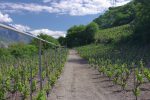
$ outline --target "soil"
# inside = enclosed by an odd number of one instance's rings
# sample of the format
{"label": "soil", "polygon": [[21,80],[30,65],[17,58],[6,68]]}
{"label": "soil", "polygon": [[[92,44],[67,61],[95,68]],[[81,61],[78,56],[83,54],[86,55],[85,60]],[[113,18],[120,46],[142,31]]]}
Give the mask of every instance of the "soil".
{"label": "soil", "polygon": [[[70,50],[70,51],[67,62],[65,65],[63,72],[59,79],[53,88],[49,97],[48,100],[120,100],[120,96],[115,95],[116,93],[108,90],[107,87],[112,87],[114,86],[110,83],[112,82],[106,82],[109,80],[106,78],[101,76],[97,70],[93,68],[90,68],[90,66],[87,61],[83,59],[78,55],[76,51],[72,50]],[[118,91],[116,90],[114,89],[114,91]],[[116,88],[115,86],[114,88]]]}

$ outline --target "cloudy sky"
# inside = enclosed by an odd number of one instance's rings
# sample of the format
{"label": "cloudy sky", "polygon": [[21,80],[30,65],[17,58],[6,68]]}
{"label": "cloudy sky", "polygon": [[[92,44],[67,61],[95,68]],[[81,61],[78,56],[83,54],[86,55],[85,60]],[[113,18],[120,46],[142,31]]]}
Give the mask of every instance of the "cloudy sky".
{"label": "cloudy sky", "polygon": [[[9,24],[15,27],[20,30],[25,31],[29,31],[35,34],[36,35],[40,32],[42,32],[46,34],[48,34],[54,37],[64,36],[68,28],[74,25],[84,24],[88,24],[90,22],[95,18],[104,13],[109,7],[114,6],[112,0],[0,0],[0,22]],[[115,0],[118,2],[114,5],[117,6],[123,5],[129,2],[131,0]]]}

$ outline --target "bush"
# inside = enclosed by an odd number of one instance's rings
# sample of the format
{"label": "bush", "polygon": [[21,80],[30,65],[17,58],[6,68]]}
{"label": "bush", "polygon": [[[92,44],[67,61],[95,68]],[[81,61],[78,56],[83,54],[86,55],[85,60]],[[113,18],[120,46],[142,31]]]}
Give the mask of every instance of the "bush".
{"label": "bush", "polygon": [[38,53],[38,49],[34,46],[32,45],[18,44],[14,44],[10,46],[9,49],[9,50],[11,54],[12,55],[17,58],[20,57],[28,57],[33,56]]}

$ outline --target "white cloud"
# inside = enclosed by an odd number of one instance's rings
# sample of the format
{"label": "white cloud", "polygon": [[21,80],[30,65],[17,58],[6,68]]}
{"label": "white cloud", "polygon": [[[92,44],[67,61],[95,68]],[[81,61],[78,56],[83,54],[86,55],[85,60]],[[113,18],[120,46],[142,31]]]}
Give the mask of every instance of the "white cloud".
{"label": "white cloud", "polygon": [[111,6],[109,2],[106,1],[108,0],[62,0],[59,2],[53,2],[52,5],[53,7],[59,9],[60,13],[65,14],[67,14],[75,16],[87,15],[92,14],[96,14],[104,12],[107,8]]}
{"label": "white cloud", "polygon": [[8,14],[3,14],[1,11],[0,13],[0,22],[12,22],[13,21],[9,16]]}
{"label": "white cloud", "polygon": [[37,36],[38,35],[42,33],[42,34],[46,34],[51,36],[55,38],[59,38],[60,36],[65,37],[66,33],[65,31],[54,31],[47,29],[40,29],[32,30],[29,26],[18,24],[8,24],[10,25],[18,30],[25,32],[29,32],[32,33],[32,34]]}
{"label": "white cloud", "polygon": [[8,10],[17,10],[15,11],[19,10],[23,10],[33,12],[40,12],[45,10],[50,11],[52,10],[52,7],[42,5],[31,3],[30,4],[26,3],[0,3],[0,8],[4,10],[5,12],[6,8]]}
{"label": "white cloud", "polygon": [[29,31],[31,28],[28,26],[23,25],[19,24],[9,24],[18,30],[25,32]]}
{"label": "white cloud", "polygon": [[37,35],[41,34],[41,33],[49,35],[55,38],[57,38],[61,36],[65,37],[66,32],[64,31],[54,31],[47,29],[39,29],[31,31],[32,34]]}
{"label": "white cloud", "polygon": [[116,0],[116,2],[115,6],[120,6],[128,3],[132,0]]}
{"label": "white cloud", "polygon": [[[37,4],[33,3],[0,3],[0,9],[6,11],[10,10],[14,10],[18,11],[19,10],[23,10],[33,12],[41,12],[45,11],[51,13],[64,14],[68,14],[72,16],[80,16],[84,15],[97,14],[102,13],[110,7],[114,5],[112,5],[112,0],[43,0],[44,5]],[[127,3],[132,0],[116,0],[116,5],[114,6],[119,6]]]}

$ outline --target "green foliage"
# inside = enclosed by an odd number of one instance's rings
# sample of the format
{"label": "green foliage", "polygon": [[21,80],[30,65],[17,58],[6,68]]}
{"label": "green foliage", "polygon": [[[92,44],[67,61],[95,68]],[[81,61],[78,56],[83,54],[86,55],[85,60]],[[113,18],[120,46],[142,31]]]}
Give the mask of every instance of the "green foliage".
{"label": "green foliage", "polygon": [[85,38],[84,41],[86,41],[86,44],[90,44],[90,43],[94,42],[95,39],[94,38],[95,34],[97,33],[99,29],[97,24],[94,22],[91,23],[86,26],[85,32],[85,36],[84,34]]}
{"label": "green foliage", "polygon": [[44,90],[42,91],[40,91],[36,99],[37,100],[46,100],[46,94]]}
{"label": "green foliage", "polygon": [[[46,51],[41,55],[43,59],[42,60],[42,70],[41,74],[42,80],[43,85],[44,83],[43,90],[39,92],[39,86],[38,81],[39,83],[39,68],[38,70],[39,62],[38,53],[37,51],[35,55],[34,53],[36,52],[33,50],[37,49],[35,46],[31,45],[20,44],[16,44],[5,49],[9,52],[13,54],[12,55],[11,57],[3,56],[5,55],[1,56],[0,61],[0,98],[1,100],[5,100],[5,99],[11,96],[6,93],[9,93],[15,95],[16,93],[20,94],[16,96],[20,96],[23,100],[28,99],[31,94],[32,93],[36,93],[40,92],[36,99],[37,100],[46,100],[46,93],[48,94],[51,89],[51,88],[55,83],[59,76],[62,70],[66,60],[67,56],[67,49],[63,48],[59,49],[61,48],[52,49],[54,48],[49,49]],[[17,51],[17,53],[12,53],[12,51]],[[32,78],[32,82],[31,84],[31,80]],[[62,57],[61,58],[61,59],[58,58]]]}
{"label": "green foliage", "polygon": [[50,79],[50,83],[52,87],[53,86],[57,79],[58,78],[54,75],[51,75]]}
{"label": "green foliage", "polygon": [[[134,75],[134,82],[132,81],[134,85],[134,88],[132,88],[134,94],[136,98],[140,95],[141,91],[140,86],[145,82],[149,81],[150,72],[148,68],[145,68],[146,66],[149,62],[150,55],[149,57],[147,57],[149,49],[147,47],[147,50],[145,53],[144,51],[146,48],[141,47],[137,49],[137,47],[132,47],[128,45],[123,45],[121,43],[121,46],[114,44],[100,44],[96,45],[94,44],[90,44],[92,45],[88,45],[77,48],[78,51],[80,55],[84,58],[88,59],[91,66],[96,68],[101,74],[108,77],[110,82],[112,80],[113,83],[121,86],[122,90],[124,90],[125,91],[128,86],[128,82],[129,77],[132,77],[129,75]],[[137,67],[135,69],[135,63]],[[123,46],[125,47],[123,48],[122,48]],[[146,62],[147,60],[148,62]],[[121,48],[123,49],[120,49]]]}
{"label": "green foliage", "polygon": [[133,91],[133,92],[136,97],[140,95],[140,91],[141,93],[139,86],[137,89],[136,87]]}
{"label": "green foliage", "polygon": [[44,80],[46,76],[46,71],[43,71],[42,74],[42,79]]}
{"label": "green foliage", "polygon": [[28,84],[24,84],[20,82],[16,85],[18,85],[18,91],[22,94],[23,98],[23,99],[27,98],[27,97],[29,94],[30,88],[29,90],[29,85]]}
{"label": "green foliage", "polygon": [[36,90],[36,86],[37,82],[38,81],[34,80],[32,82],[32,91],[35,91]]}
{"label": "green foliage", "polygon": [[63,46],[66,46],[67,44],[66,38],[64,37],[59,37],[58,39],[59,43]]}
{"label": "green foliage", "polygon": [[6,57],[10,57],[11,55],[8,49],[4,48],[0,48],[0,58],[5,56]]}
{"label": "green foliage", "polygon": [[150,31],[150,27],[149,29],[150,25],[150,19],[149,21],[150,17],[150,5],[149,0],[135,0],[136,2],[135,1],[136,6],[135,4],[136,12],[136,17],[134,22],[135,26],[135,32],[134,36],[136,40],[137,39],[143,43],[146,44],[150,43],[150,33],[149,35]]}
{"label": "green foliage", "polygon": [[69,47],[79,46],[85,43],[84,42],[83,40],[85,39],[83,39],[85,35],[86,38],[85,34],[84,36],[85,26],[84,25],[80,25],[78,26],[74,26],[69,29],[68,29],[66,37],[67,45]]}
{"label": "green foliage", "polygon": [[29,56],[37,54],[38,49],[34,46],[33,45],[19,44],[14,44],[10,46],[8,50],[10,51],[11,55],[15,56],[16,57],[29,57]]}
{"label": "green foliage", "polygon": [[109,10],[104,13],[105,14],[99,16],[99,17],[94,20],[94,22],[96,22],[99,26],[100,29],[114,27],[114,26],[118,26],[126,24],[128,24],[134,20],[135,18],[135,13],[134,4],[135,3],[131,2],[127,4],[126,5],[117,7],[113,7],[109,8]]}
{"label": "green foliage", "polygon": [[107,43],[105,44],[109,43],[121,41],[125,41],[125,39],[126,39],[133,33],[131,27],[130,29],[130,25],[122,25],[124,26],[120,26],[112,28],[111,28],[100,30],[95,34],[95,42],[98,43]]}
{"label": "green foliage", "polygon": [[67,42],[67,46],[70,47],[74,47],[83,45],[92,43],[93,41],[94,43],[94,38],[95,34],[98,30],[99,29],[97,24],[93,22],[91,23],[86,26],[82,25],[76,26],[71,27],[67,32],[66,40]]}
{"label": "green foliage", "polygon": [[[59,42],[57,41],[58,40],[48,35],[44,34],[41,33],[41,34],[36,37],[38,37],[49,42],[51,42],[57,45],[59,45]],[[45,50],[46,48],[46,50],[51,48],[53,46],[47,43],[42,43],[42,49]],[[39,47],[39,40],[37,39],[33,39],[31,42],[31,44],[36,46]]]}
{"label": "green foliage", "polygon": [[150,70],[146,68],[144,70],[144,75],[147,79],[150,83]]}

